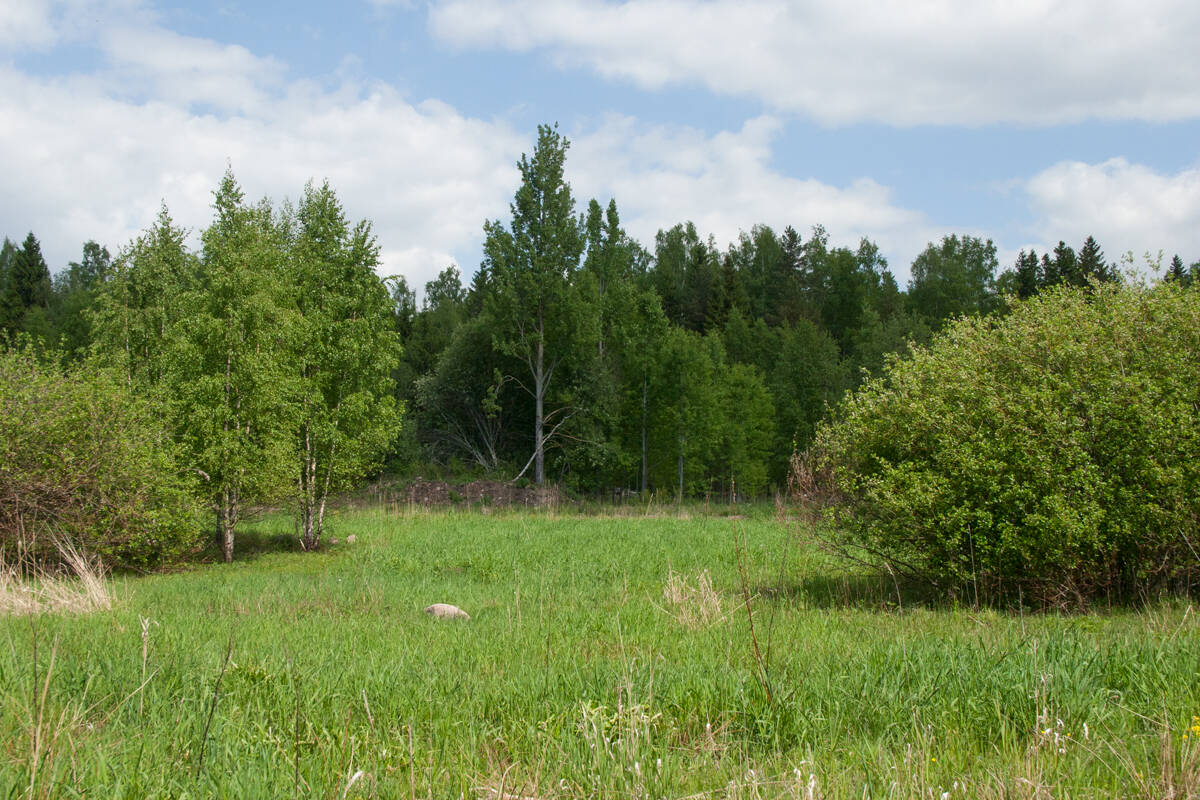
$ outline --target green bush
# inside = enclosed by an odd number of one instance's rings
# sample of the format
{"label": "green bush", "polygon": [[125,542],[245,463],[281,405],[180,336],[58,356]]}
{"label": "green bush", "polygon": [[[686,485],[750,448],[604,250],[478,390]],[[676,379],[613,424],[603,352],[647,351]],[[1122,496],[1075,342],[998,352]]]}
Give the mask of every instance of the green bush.
{"label": "green bush", "polygon": [[1200,583],[1198,519],[1200,515],[1200,292],[1167,286],[1101,287],[1092,292],[1060,290],[1017,304],[1006,317],[961,319],[929,346],[890,364],[882,375],[848,397],[818,435],[808,462],[833,490],[838,526],[832,540],[841,550],[973,600],[1025,599],[1048,605],[1077,605],[1101,599],[1129,600],[1165,590],[1194,590]]}
{"label": "green bush", "polygon": [[55,539],[61,539],[98,556],[110,566],[144,569],[160,566],[196,549],[201,530],[192,488],[193,480],[175,464],[173,445],[151,403],[132,395],[114,375],[92,367],[63,368],[23,346],[0,352],[0,544],[8,554],[41,559],[56,557]]}

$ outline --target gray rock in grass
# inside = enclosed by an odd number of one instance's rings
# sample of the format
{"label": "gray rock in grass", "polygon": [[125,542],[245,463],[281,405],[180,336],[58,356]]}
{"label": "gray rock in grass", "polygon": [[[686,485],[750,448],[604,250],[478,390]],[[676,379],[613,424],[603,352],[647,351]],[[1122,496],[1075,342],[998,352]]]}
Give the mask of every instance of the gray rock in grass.
{"label": "gray rock in grass", "polygon": [[425,608],[425,612],[436,618],[469,620],[470,616],[466,612],[454,605],[442,603],[436,603]]}

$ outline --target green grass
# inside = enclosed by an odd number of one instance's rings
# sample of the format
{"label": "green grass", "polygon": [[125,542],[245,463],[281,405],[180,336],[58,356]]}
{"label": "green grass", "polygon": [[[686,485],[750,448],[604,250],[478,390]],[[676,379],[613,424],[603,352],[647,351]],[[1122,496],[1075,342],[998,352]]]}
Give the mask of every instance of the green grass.
{"label": "green grass", "polygon": [[[343,512],[331,519],[332,536],[358,538],[315,554],[271,551],[292,530],[289,519],[259,523],[241,540],[247,555],[232,566],[212,564],[177,574],[115,580],[115,610],[87,615],[0,618],[0,797],[787,797],[983,797],[1195,797],[1200,795],[1200,744],[1184,736],[1200,711],[1200,628],[1192,608],[1173,602],[1148,609],[1061,617],[899,603],[890,582],[857,575],[828,560],[771,518],[596,516],[509,513],[415,514],[395,509]],[[683,608],[718,612],[711,624],[688,627],[663,591],[673,573],[695,589],[707,569],[720,607],[697,595]],[[421,609],[434,602],[455,602],[473,616],[466,624],[432,620]],[[752,593],[753,637],[742,586]]]}

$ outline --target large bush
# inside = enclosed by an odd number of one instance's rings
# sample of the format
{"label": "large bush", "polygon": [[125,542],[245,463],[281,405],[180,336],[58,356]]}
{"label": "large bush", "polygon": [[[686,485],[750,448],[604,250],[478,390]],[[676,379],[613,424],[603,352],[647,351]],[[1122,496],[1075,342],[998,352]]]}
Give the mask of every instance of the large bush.
{"label": "large bush", "polygon": [[834,542],[845,551],[971,599],[1027,598],[1044,604],[1077,604],[1100,599],[1133,599],[1166,589],[1194,590],[1200,583],[1200,292],[1164,287],[1103,287],[1092,292],[1060,290],[1020,303],[1005,317],[961,319],[929,346],[889,365],[884,374],[848,397],[818,436],[808,462],[823,471],[839,502]]}
{"label": "large bush", "polygon": [[151,404],[132,395],[111,373],[88,367],[66,370],[23,347],[0,352],[0,544],[10,556],[56,557],[55,539],[63,539],[114,566],[150,568],[175,559],[196,548],[201,529],[190,484],[194,481],[175,464],[173,446]]}

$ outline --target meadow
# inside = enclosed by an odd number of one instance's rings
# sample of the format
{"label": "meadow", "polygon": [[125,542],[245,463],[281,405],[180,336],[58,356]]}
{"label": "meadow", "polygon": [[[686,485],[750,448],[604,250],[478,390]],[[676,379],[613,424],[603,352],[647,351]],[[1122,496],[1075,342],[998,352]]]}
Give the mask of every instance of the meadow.
{"label": "meadow", "polygon": [[[114,578],[111,610],[0,617],[0,797],[743,798],[1200,797],[1200,623],[1185,600],[1075,614],[981,609],[907,595],[890,581],[832,560],[813,544],[810,530],[762,508],[734,516],[640,510],[594,515],[553,512],[433,512],[393,507],[336,511],[329,525],[338,542],[317,553],[291,552],[292,519],[271,517],[249,526],[235,564],[205,564],[172,574]],[[456,603],[472,615],[468,622],[432,619],[422,609],[434,602]]]}

